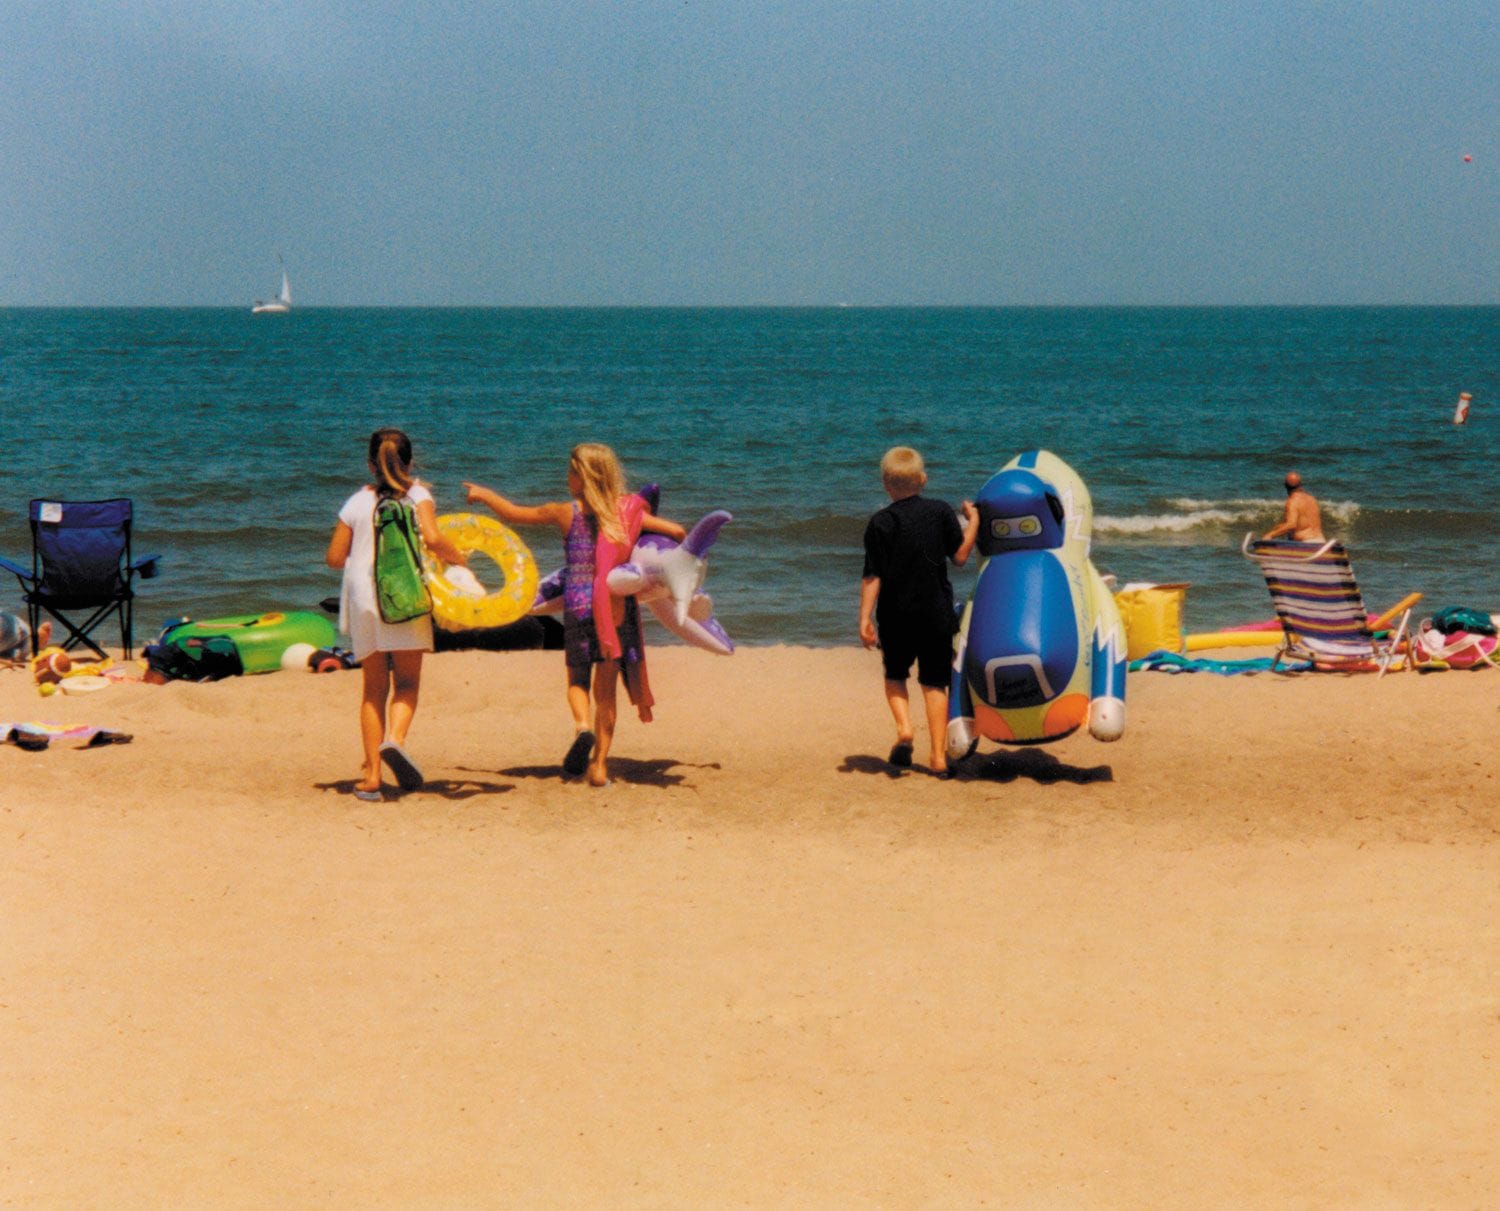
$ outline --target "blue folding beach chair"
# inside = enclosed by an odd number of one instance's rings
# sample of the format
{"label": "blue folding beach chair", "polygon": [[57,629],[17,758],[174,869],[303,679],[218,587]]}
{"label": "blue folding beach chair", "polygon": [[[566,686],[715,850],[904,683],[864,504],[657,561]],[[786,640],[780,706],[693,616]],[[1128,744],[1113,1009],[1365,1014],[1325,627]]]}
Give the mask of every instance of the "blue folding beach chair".
{"label": "blue folding beach chair", "polygon": [[88,502],[30,501],[29,520],[33,542],[31,570],[0,557],[0,566],[18,576],[32,634],[33,655],[38,647],[36,635],[43,611],[64,627],[68,634],[60,643],[65,650],[84,645],[102,658],[106,653],[89,635],[112,614],[119,614],[125,659],[131,658],[133,579],[138,575],[145,579],[155,576],[158,555],[131,560],[132,501],[125,498]]}

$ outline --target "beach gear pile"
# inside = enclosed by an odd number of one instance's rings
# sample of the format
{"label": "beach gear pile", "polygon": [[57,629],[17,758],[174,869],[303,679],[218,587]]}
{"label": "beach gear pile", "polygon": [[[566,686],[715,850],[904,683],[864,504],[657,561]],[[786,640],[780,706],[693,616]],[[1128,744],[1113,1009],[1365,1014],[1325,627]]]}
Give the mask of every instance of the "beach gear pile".
{"label": "beach gear pile", "polygon": [[1468,669],[1497,665],[1496,649],[1500,642],[1498,637],[1500,617],[1467,607],[1454,606],[1443,609],[1420,624],[1413,639],[1414,654],[1419,671],[1436,671],[1448,669]]}
{"label": "beach gear pile", "polygon": [[320,671],[351,665],[344,650],[335,647],[336,631],[331,619],[315,611],[287,611],[200,621],[180,619],[168,624],[143,654],[148,667],[148,680],[157,683],[173,680],[211,681],[233,676],[269,672],[290,666],[286,655],[295,649],[301,659],[294,666]]}

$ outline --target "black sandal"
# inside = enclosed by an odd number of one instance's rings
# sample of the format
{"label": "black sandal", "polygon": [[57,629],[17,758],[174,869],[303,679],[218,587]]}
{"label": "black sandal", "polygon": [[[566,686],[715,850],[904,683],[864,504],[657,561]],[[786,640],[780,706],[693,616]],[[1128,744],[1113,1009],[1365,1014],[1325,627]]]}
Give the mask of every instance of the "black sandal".
{"label": "black sandal", "polygon": [[586,729],[577,734],[562,762],[563,776],[575,778],[585,773],[595,742],[595,735]]}

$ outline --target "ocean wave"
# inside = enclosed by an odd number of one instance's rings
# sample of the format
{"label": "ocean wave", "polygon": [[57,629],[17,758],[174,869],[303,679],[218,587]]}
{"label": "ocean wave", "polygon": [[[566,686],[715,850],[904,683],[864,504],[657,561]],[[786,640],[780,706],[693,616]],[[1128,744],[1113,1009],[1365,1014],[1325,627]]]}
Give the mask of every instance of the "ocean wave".
{"label": "ocean wave", "polygon": [[[1275,499],[1241,498],[1214,500],[1176,498],[1162,502],[1163,511],[1129,516],[1095,516],[1093,530],[1095,535],[1122,538],[1204,536],[1221,537],[1247,528],[1268,529],[1281,515],[1283,503]],[[1360,506],[1353,501],[1320,502],[1326,526],[1349,527],[1360,513]]]}

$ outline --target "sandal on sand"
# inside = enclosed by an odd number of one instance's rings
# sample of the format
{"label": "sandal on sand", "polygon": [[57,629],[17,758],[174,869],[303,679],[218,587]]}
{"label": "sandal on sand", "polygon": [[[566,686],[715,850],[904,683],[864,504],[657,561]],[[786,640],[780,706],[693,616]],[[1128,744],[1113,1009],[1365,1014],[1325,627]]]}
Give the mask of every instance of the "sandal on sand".
{"label": "sandal on sand", "polygon": [[382,792],[378,789],[364,789],[356,787],[352,792],[354,797],[358,800],[365,802],[379,802],[383,801],[383,797]]}
{"label": "sandal on sand", "polygon": [[595,735],[590,731],[585,729],[577,734],[563,760],[562,769],[565,776],[577,778],[585,772],[595,741]]}
{"label": "sandal on sand", "polygon": [[424,782],[422,774],[400,746],[387,742],[381,746],[379,752],[382,760],[396,779],[401,791],[413,791],[420,788]]}
{"label": "sandal on sand", "polygon": [[909,741],[898,741],[891,749],[888,758],[888,763],[894,767],[903,769],[911,767],[913,756],[913,744]]}

